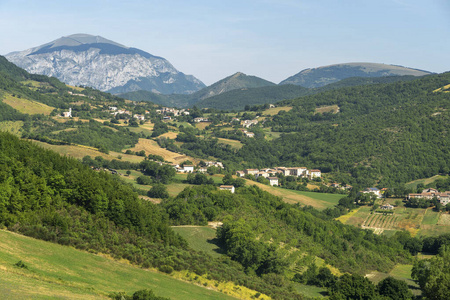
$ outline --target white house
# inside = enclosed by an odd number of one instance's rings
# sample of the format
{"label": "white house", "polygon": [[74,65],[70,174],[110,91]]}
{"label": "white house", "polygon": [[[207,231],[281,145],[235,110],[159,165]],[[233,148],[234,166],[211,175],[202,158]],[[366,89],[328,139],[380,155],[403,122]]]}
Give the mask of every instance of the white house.
{"label": "white house", "polygon": [[256,175],[259,171],[258,169],[246,169],[244,170],[245,174],[252,175]]}
{"label": "white house", "polygon": [[237,171],[236,174],[238,177],[244,177],[245,176],[245,172],[243,171]]}
{"label": "white house", "polygon": [[222,185],[218,188],[221,190],[227,190],[231,192],[231,193],[235,193],[235,187],[232,185]]}
{"label": "white house", "polygon": [[377,198],[381,198],[382,197],[381,192],[378,188],[373,187],[371,188],[367,188],[363,191],[360,192],[362,193],[366,193],[370,194],[371,193],[375,195],[376,195]]}
{"label": "white house", "polygon": [[194,172],[194,165],[184,165],[183,168],[185,173]]}
{"label": "white house", "polygon": [[321,176],[321,171],[317,169],[312,169],[314,170],[309,170],[309,175],[311,179],[318,177],[320,178]]}
{"label": "white house", "polygon": [[277,185],[279,184],[278,179],[278,177],[271,177],[267,178],[269,179],[269,184],[272,186]]}
{"label": "white house", "polygon": [[63,112],[63,117],[67,118],[71,118],[72,116],[72,110],[70,107],[68,112]]}

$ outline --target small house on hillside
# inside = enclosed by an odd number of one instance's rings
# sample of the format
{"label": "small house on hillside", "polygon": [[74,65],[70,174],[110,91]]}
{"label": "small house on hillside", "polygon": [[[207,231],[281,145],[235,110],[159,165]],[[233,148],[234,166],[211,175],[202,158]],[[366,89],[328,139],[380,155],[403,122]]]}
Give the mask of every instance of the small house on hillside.
{"label": "small house on hillside", "polygon": [[267,178],[269,179],[269,184],[272,186],[276,185],[277,187],[279,184],[278,177],[271,177]]}
{"label": "small house on hillside", "polygon": [[184,164],[183,169],[185,173],[190,173],[194,172],[194,165],[185,165]]}
{"label": "small house on hillside", "polygon": [[222,185],[218,188],[221,190],[227,190],[231,192],[231,193],[235,193],[235,187],[232,185]]}

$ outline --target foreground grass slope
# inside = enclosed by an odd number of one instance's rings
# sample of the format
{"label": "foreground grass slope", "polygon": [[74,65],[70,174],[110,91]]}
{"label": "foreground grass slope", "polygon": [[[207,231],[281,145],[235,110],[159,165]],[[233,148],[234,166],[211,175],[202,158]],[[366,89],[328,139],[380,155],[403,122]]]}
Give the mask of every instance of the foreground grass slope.
{"label": "foreground grass slope", "polygon": [[[169,297],[173,299],[234,299],[234,298],[206,288],[184,282],[162,274],[132,266],[125,261],[119,262],[103,256],[91,254],[68,247],[38,240],[5,231],[0,231],[0,287],[1,299],[45,299],[54,298],[77,299],[110,299],[106,296],[112,292],[125,291],[128,295],[139,289],[152,289],[157,295]],[[21,259],[29,269],[19,268],[13,265]]]}

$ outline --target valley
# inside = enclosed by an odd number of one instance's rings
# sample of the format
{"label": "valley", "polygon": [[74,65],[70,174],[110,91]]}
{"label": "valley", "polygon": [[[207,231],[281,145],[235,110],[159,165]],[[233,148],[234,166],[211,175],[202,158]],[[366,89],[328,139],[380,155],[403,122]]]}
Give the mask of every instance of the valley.
{"label": "valley", "polygon": [[[449,116],[447,87],[450,77],[445,73],[411,79],[361,79],[361,85],[344,84],[340,87],[314,87],[303,94],[281,99],[272,96],[270,89],[298,91],[297,87],[281,86],[239,73],[210,87],[211,96],[200,100],[227,106],[224,110],[201,105],[182,108],[123,98],[87,87],[74,87],[42,75],[31,75],[0,57],[0,227],[0,270],[9,280],[0,285],[0,290],[12,298],[22,295],[35,297],[108,298],[113,293],[124,292],[129,295],[136,291],[149,288],[159,295],[173,299],[301,299],[334,295],[341,281],[353,280],[372,289],[389,276],[407,283],[414,294],[421,294],[410,274],[414,264],[425,259],[440,260],[439,250],[448,245],[450,206],[438,199],[407,199],[409,195],[433,188],[443,193],[450,190],[447,127]],[[239,102],[237,107],[228,97],[237,93],[254,100],[261,93],[268,97],[263,102]],[[21,260],[27,268],[13,265]]]}

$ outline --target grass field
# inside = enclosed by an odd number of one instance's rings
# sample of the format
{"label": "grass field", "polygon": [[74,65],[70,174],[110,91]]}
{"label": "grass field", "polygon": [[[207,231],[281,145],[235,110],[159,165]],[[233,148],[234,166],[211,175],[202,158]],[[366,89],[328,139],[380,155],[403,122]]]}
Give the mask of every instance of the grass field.
{"label": "grass field", "polygon": [[147,139],[143,139],[141,138],[134,148],[130,148],[131,151],[135,151],[137,152],[143,150],[145,151],[146,155],[151,154],[159,155],[163,157],[167,161],[177,163],[181,163],[186,160],[189,160],[196,164],[200,161],[199,160],[182,154],[176,153],[160,147],[156,141]]}
{"label": "grass field", "polygon": [[222,138],[218,138],[219,142],[219,143],[226,144],[230,145],[232,148],[239,149],[243,147],[243,145],[240,141],[229,139]]}
{"label": "grass field", "polygon": [[195,123],[195,127],[201,130],[202,130],[206,129],[204,128],[210,125],[212,123],[210,122],[197,122],[199,123]]}
{"label": "grass field", "polygon": [[263,190],[268,192],[276,196],[282,197],[284,201],[288,203],[293,204],[299,203],[305,205],[309,205],[321,210],[334,206],[338,204],[339,200],[345,196],[340,194],[329,194],[323,193],[307,192],[285,189],[283,188],[265,185],[251,180],[245,179],[247,185],[255,185]]}
{"label": "grass field", "polygon": [[315,109],[316,114],[317,113],[321,113],[322,114],[328,112],[334,113],[338,113],[340,109],[338,105],[333,105],[329,106],[322,106]]}
{"label": "grass field", "polygon": [[216,230],[212,228],[205,226],[173,226],[172,229],[183,237],[188,243],[190,247],[197,251],[203,251],[209,254],[214,257],[221,257],[220,248],[212,242],[216,237]]}
{"label": "grass field", "polygon": [[448,178],[448,176],[436,175],[429,178],[420,179],[412,181],[406,184],[405,187],[409,189],[416,189],[418,184],[422,183],[422,184],[426,185],[431,183],[438,179],[444,179]]}
{"label": "grass field", "polygon": [[10,94],[6,94],[3,99],[4,103],[9,105],[18,111],[22,113],[34,115],[35,114],[39,114],[50,115],[50,114],[54,109],[54,107],[51,107],[39,102],[34,101],[21,98],[14,97]]}
{"label": "grass field", "polygon": [[24,123],[23,121],[2,121],[4,122],[0,122],[0,131],[6,131],[11,133],[17,136],[20,136],[20,130],[22,127]]}
{"label": "grass field", "polygon": [[408,285],[408,286],[415,296],[421,295],[421,292],[418,285],[411,277],[412,265],[408,265],[398,264],[388,273],[383,273],[375,271],[368,274],[365,276],[369,279],[375,284],[376,284],[385,278],[391,276],[396,279],[405,281]]}
{"label": "grass field", "polygon": [[291,110],[293,108],[289,106],[283,106],[285,107],[280,107],[270,108],[264,111],[263,111],[262,115],[265,116],[272,116],[277,114],[281,111],[283,110],[286,111],[286,112]]}
{"label": "grass field", "polygon": [[32,142],[37,144],[43,148],[51,150],[56,152],[62,155],[65,155],[79,159],[82,159],[83,157],[88,155],[95,159],[96,156],[100,156],[108,160],[117,159],[120,155],[122,158],[122,160],[136,163],[142,161],[144,157],[138,156],[125,154],[111,151],[107,154],[100,152],[92,147],[80,145],[52,145],[42,142],[33,140]]}
{"label": "grass field", "polygon": [[[235,299],[224,294],[214,291],[209,287],[207,288],[181,281],[166,275],[132,266],[125,262],[119,262],[100,255],[96,255],[76,250],[72,248],[33,239],[5,231],[0,231],[0,291],[2,299],[110,299],[106,296],[112,292],[124,291],[129,294],[141,289],[151,289],[158,295],[176,299]],[[18,268],[13,265],[21,259],[29,269]]]}

